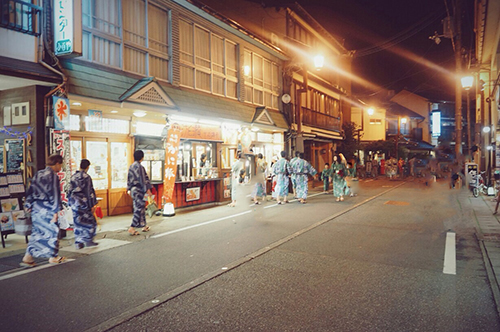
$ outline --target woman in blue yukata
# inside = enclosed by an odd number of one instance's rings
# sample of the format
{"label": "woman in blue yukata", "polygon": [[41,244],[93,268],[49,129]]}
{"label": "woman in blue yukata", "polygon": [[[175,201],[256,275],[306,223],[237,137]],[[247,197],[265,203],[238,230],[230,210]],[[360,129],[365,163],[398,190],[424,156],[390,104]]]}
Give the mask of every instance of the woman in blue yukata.
{"label": "woman in blue yukata", "polygon": [[65,257],[58,256],[59,248],[59,241],[58,236],[59,232],[58,219],[58,215],[62,208],[62,202],[59,178],[57,174],[62,168],[63,159],[61,155],[54,154],[48,157],[47,166],[46,168],[37,172],[33,178],[30,186],[26,194],[25,208],[27,212],[31,212],[32,224],[32,231],[26,251],[20,266],[25,267],[31,267],[35,266],[34,257],[40,257],[49,258],[49,263],[57,264],[65,261]]}
{"label": "woman in blue yukata", "polygon": [[97,203],[96,197],[91,177],[87,173],[90,167],[90,161],[86,159],[81,159],[80,168],[71,178],[70,187],[68,192],[69,204],[73,212],[74,224],[75,245],[77,249],[82,249],[84,246],[89,247],[97,246],[99,243],[94,242],[93,239],[96,233],[97,223],[94,214]]}
{"label": "woman in blue yukata", "polygon": [[263,202],[266,200],[266,185],[267,165],[262,154],[259,152],[258,157],[256,164],[256,173],[254,177],[252,177],[253,186],[253,190],[251,196],[253,199],[255,204],[262,204],[258,200],[259,197],[261,197]]}
{"label": "woman in blue yukata", "polygon": [[316,169],[313,168],[310,163],[303,159],[305,154],[299,153],[297,160],[291,165],[294,176],[295,174],[296,184],[296,194],[298,199],[300,203],[305,204],[307,199],[308,191],[308,175],[315,176],[317,173]]}
{"label": "woman in blue yukata", "polygon": [[[277,175],[276,185],[277,199],[277,204],[281,204],[288,203],[287,197],[289,190],[289,178],[288,174],[292,174],[292,170],[290,164],[286,158],[286,152],[282,150],[281,154],[281,158],[273,165],[273,173]],[[284,198],[283,203],[280,199],[280,196]]]}
{"label": "woman in blue yukata", "polygon": [[146,225],[145,210],[146,204],[145,195],[151,195],[151,190],[152,186],[145,170],[141,163],[144,157],[144,154],[142,150],[138,150],[134,152],[134,163],[130,166],[128,174],[127,189],[133,200],[133,217],[131,225],[127,232],[132,236],[141,234],[134,229],[141,227],[143,232],[148,232],[151,228]]}

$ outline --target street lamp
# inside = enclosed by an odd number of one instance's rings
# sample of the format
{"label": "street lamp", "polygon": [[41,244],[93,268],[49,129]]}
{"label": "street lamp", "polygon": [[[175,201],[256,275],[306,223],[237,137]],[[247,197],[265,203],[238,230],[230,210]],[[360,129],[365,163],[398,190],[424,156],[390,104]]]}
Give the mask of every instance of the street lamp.
{"label": "street lamp", "polygon": [[461,82],[462,86],[467,92],[467,126],[468,148],[468,153],[470,154],[471,149],[472,145],[471,134],[471,126],[470,105],[470,97],[469,92],[473,84],[474,80],[473,76],[468,75],[470,76],[461,77]]}

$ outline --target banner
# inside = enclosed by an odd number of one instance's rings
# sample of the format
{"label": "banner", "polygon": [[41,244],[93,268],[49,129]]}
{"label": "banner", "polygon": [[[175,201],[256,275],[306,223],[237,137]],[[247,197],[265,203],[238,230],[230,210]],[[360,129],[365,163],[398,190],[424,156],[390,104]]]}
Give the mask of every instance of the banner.
{"label": "banner", "polygon": [[175,184],[176,175],[177,169],[177,158],[178,158],[181,129],[177,123],[173,123],[168,132],[167,139],[165,149],[165,171],[164,178],[163,197],[164,203],[171,203],[172,201]]}
{"label": "banner", "polygon": [[57,130],[69,130],[69,122],[70,114],[69,99],[53,96],[53,100],[54,122],[54,128]]}
{"label": "banner", "polygon": [[61,195],[63,203],[68,203],[67,193],[69,189],[70,184],[71,172],[71,155],[70,136],[69,131],[57,130],[51,130],[52,134],[52,154],[60,154],[63,158],[63,166],[61,170],[58,175],[60,181]]}

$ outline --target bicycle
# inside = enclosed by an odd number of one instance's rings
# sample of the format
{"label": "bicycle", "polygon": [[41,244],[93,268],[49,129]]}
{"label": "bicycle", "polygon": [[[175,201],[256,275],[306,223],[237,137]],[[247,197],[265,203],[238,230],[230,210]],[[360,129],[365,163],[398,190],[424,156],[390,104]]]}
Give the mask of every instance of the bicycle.
{"label": "bicycle", "polygon": [[481,176],[485,174],[485,171],[481,172],[480,173],[480,174],[473,175],[473,182],[470,183],[470,188],[472,192],[474,197],[478,197],[480,193],[484,195],[488,195],[488,186],[486,186],[483,176]]}

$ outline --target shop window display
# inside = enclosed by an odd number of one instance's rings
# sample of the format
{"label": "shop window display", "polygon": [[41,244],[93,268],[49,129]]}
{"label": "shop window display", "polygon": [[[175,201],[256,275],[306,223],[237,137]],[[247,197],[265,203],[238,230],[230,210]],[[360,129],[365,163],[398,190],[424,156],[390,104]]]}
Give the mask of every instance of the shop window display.
{"label": "shop window display", "polygon": [[218,171],[217,171],[215,143],[199,141],[185,140],[181,141],[178,162],[177,181],[194,181],[195,179],[212,178],[218,177]]}

